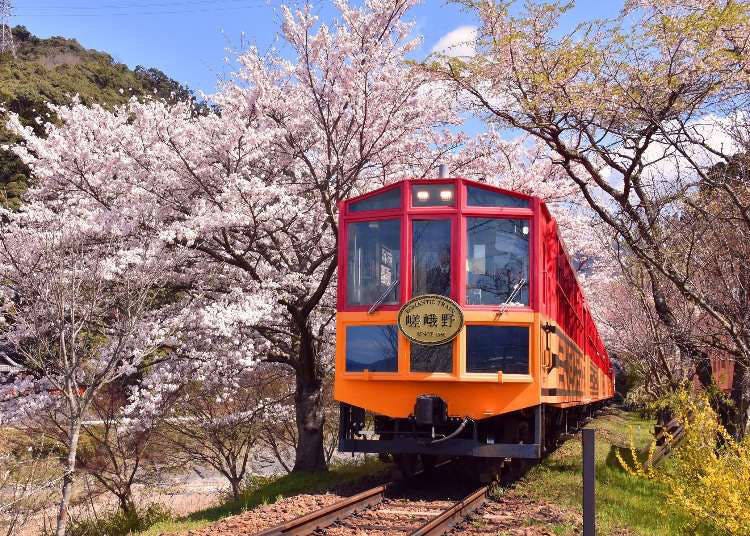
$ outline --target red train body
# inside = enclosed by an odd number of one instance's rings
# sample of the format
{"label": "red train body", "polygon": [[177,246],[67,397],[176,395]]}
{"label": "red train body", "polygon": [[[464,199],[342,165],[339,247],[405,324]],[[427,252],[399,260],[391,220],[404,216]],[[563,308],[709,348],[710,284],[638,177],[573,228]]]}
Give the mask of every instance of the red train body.
{"label": "red train body", "polygon": [[341,404],[340,451],[392,453],[402,457],[463,456],[481,458],[538,458],[569,422],[614,396],[614,373],[550,211],[541,199],[457,178],[429,180],[406,180],[341,203],[335,396]]}

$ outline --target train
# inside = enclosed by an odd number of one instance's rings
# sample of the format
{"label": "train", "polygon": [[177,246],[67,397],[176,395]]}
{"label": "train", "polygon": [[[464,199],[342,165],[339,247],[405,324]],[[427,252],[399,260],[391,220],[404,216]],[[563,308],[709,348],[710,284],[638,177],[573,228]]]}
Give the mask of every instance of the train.
{"label": "train", "polygon": [[458,177],[429,179],[406,179],[339,203],[339,243],[334,396],[340,407],[339,452],[390,454],[406,473],[447,458],[484,462],[538,459],[554,446],[561,435],[615,395],[615,375],[610,358],[600,336],[552,214],[541,198]]}

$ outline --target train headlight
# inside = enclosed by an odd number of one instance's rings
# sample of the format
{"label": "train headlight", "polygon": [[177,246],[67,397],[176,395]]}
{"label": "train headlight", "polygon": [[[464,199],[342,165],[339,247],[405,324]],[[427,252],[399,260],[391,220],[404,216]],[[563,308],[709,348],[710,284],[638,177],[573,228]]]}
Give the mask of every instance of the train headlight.
{"label": "train headlight", "polygon": [[425,201],[429,199],[430,195],[429,191],[425,190],[418,190],[416,193],[417,199],[421,201]]}
{"label": "train headlight", "polygon": [[441,190],[440,192],[440,196],[441,200],[445,201],[449,201],[451,200],[453,196],[453,192],[450,190]]}

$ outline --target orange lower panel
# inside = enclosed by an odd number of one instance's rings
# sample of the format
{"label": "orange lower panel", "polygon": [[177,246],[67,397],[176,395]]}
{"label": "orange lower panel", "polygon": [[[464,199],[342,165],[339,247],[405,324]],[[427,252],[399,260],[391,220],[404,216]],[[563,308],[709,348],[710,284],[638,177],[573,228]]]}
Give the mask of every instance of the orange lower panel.
{"label": "orange lower panel", "polygon": [[[611,380],[604,374],[572,342],[562,343],[555,337],[548,337],[541,328],[541,322],[551,322],[532,311],[508,311],[499,322],[495,312],[464,310],[466,324],[493,324],[529,326],[529,375],[475,374],[466,373],[466,329],[461,330],[453,346],[453,373],[410,373],[409,368],[409,341],[399,333],[398,343],[398,372],[346,372],[346,325],[379,325],[396,323],[397,311],[379,311],[371,315],[364,312],[339,312],[337,318],[336,372],[334,386],[335,400],[360,407],[375,413],[395,418],[405,418],[412,414],[417,395],[436,394],[447,402],[449,416],[481,419],[545,403],[568,407],[592,402],[612,396]],[[550,366],[553,352],[565,360],[565,366]],[[542,396],[546,391],[551,395],[553,390],[560,394],[561,389],[567,396]]]}
{"label": "orange lower panel", "polygon": [[397,312],[393,311],[380,311],[370,315],[366,313],[340,312],[337,317],[336,373],[334,391],[336,400],[364,408],[372,412],[396,418],[408,417],[413,411],[416,397],[423,394],[436,394],[447,402],[449,415],[479,419],[540,404],[540,387],[538,379],[538,315],[531,311],[509,311],[503,315],[502,322],[498,322],[496,312],[464,310],[466,324],[496,324],[526,326],[530,328],[529,348],[530,352],[529,375],[478,374],[466,373],[466,350],[465,329],[457,336],[453,345],[453,373],[409,373],[410,342],[399,333],[398,348],[398,372],[388,373],[346,373],[345,339],[346,325],[395,324]]}
{"label": "orange lower panel", "polygon": [[498,384],[452,381],[438,382],[337,380],[335,387],[335,396],[336,400],[365,408],[370,411],[395,418],[399,417],[404,418],[412,414],[416,398],[420,394],[436,394],[447,402],[449,415],[479,419],[536,405],[540,403],[538,386],[531,384]]}

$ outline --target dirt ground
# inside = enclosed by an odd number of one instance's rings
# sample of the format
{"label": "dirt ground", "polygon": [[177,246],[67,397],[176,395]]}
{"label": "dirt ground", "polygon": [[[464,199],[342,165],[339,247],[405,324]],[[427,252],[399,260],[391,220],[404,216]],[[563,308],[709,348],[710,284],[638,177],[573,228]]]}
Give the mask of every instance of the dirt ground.
{"label": "dirt ground", "polygon": [[498,499],[488,501],[465,521],[454,529],[450,534],[454,535],[463,534],[475,536],[481,535],[508,536],[549,536],[581,534],[581,515],[550,503],[542,503],[516,496],[511,493]]}
{"label": "dirt ground", "polygon": [[191,530],[181,534],[187,536],[233,536],[238,535],[247,536],[280,523],[284,522],[334,503],[343,497],[332,494],[322,494],[318,495],[299,495],[283,499],[273,504],[260,506],[254,509],[238,515],[228,517],[201,529]]}
{"label": "dirt ground", "polygon": [[[496,499],[490,499],[476,512],[452,531],[452,535],[554,536],[580,534],[580,520],[577,514],[552,504],[541,503],[510,495]],[[180,536],[246,536],[331,504],[342,498],[332,494],[302,495],[283,499],[272,505],[265,505],[239,515],[229,517],[201,529],[184,532]],[[388,535],[393,536],[405,534],[403,530],[388,531],[381,529],[377,531],[378,536]],[[367,536],[368,532],[354,530],[341,532],[358,536]],[[389,511],[379,511],[377,516],[382,524]],[[435,515],[429,508],[423,508],[424,512]],[[338,534],[335,529],[345,529],[340,527],[332,527],[332,533]],[[328,533],[331,529],[320,533]]]}

